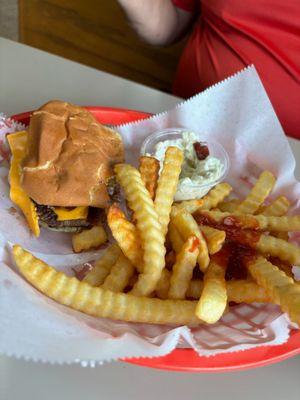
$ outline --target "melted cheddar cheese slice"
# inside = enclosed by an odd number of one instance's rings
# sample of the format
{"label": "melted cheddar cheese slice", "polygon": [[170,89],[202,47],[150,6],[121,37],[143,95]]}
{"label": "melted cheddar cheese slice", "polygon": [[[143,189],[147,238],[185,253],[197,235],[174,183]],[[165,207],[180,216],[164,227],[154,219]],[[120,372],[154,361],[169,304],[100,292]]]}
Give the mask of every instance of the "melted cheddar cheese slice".
{"label": "melted cheddar cheese slice", "polygon": [[7,136],[8,141],[12,154],[10,169],[9,173],[10,187],[10,197],[13,202],[22,210],[30,228],[36,237],[38,237],[40,233],[40,229],[38,221],[38,216],[33,202],[26,193],[23,189],[21,185],[21,162],[25,155],[26,151],[28,135],[26,131],[20,131]]}
{"label": "melted cheddar cheese slice", "polygon": [[54,207],[53,209],[55,213],[57,216],[57,220],[60,221],[69,220],[82,219],[86,219],[88,214],[88,207],[83,206],[79,206],[74,208],[58,207]]}

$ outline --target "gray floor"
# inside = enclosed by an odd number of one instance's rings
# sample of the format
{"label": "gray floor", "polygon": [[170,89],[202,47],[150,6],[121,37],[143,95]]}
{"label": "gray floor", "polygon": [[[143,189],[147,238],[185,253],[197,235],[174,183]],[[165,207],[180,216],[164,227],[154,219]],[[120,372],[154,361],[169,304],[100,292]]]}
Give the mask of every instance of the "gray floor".
{"label": "gray floor", "polygon": [[0,36],[17,41],[18,39],[18,0],[0,0]]}

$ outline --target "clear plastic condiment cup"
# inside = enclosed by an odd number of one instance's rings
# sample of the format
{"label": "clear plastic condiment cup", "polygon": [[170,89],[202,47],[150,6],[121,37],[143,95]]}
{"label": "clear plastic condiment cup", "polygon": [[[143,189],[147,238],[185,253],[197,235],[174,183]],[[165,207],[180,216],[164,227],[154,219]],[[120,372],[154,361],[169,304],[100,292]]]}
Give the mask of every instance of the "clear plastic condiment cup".
{"label": "clear plastic condiment cup", "polygon": [[[198,136],[198,140],[205,143],[208,147],[210,155],[214,157],[219,159],[223,165],[223,169],[221,174],[217,179],[204,184],[193,184],[193,190],[190,195],[186,193],[184,200],[188,200],[194,198],[200,198],[207,194],[210,189],[216,185],[224,180],[229,170],[230,166],[230,162],[229,157],[225,149],[220,143],[205,137],[199,133],[193,131],[193,130],[182,128],[178,128],[174,127],[158,131],[155,132],[146,138],[143,143],[140,151],[141,155],[148,155],[155,156],[155,148],[158,143],[163,141],[170,140],[177,140],[182,138],[183,132],[193,132]],[[197,196],[194,194],[197,193]]]}

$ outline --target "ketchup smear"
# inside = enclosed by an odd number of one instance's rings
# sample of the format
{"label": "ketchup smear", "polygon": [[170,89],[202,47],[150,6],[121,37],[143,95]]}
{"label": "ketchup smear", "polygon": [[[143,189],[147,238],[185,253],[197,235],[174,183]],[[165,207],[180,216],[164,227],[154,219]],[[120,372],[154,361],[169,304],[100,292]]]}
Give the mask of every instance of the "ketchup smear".
{"label": "ketchup smear", "polygon": [[199,239],[195,237],[193,240],[191,247],[189,248],[189,252],[193,253],[198,247],[200,243]]}
{"label": "ketchup smear", "polygon": [[227,217],[218,222],[209,216],[199,213],[194,216],[199,225],[206,225],[226,232],[226,239],[222,248],[219,252],[212,256],[212,260],[225,268],[226,268],[226,280],[237,279],[247,279],[247,269],[246,267],[247,263],[254,259],[256,254],[255,249],[256,245],[260,238],[261,234],[258,224],[251,229],[243,229],[238,217]]}

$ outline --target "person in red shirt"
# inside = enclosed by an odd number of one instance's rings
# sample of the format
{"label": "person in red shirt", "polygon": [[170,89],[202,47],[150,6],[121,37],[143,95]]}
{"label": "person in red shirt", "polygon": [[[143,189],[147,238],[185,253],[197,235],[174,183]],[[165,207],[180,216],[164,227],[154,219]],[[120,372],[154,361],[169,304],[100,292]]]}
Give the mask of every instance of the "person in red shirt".
{"label": "person in red shirt", "polygon": [[119,0],[127,15],[132,25],[142,38],[153,45],[168,45],[179,39],[193,26],[193,30],[181,57],[177,70],[173,87],[174,94],[183,97],[189,97],[249,65],[254,64],[257,70],[286,134],[300,139],[300,0],[153,0]]}

